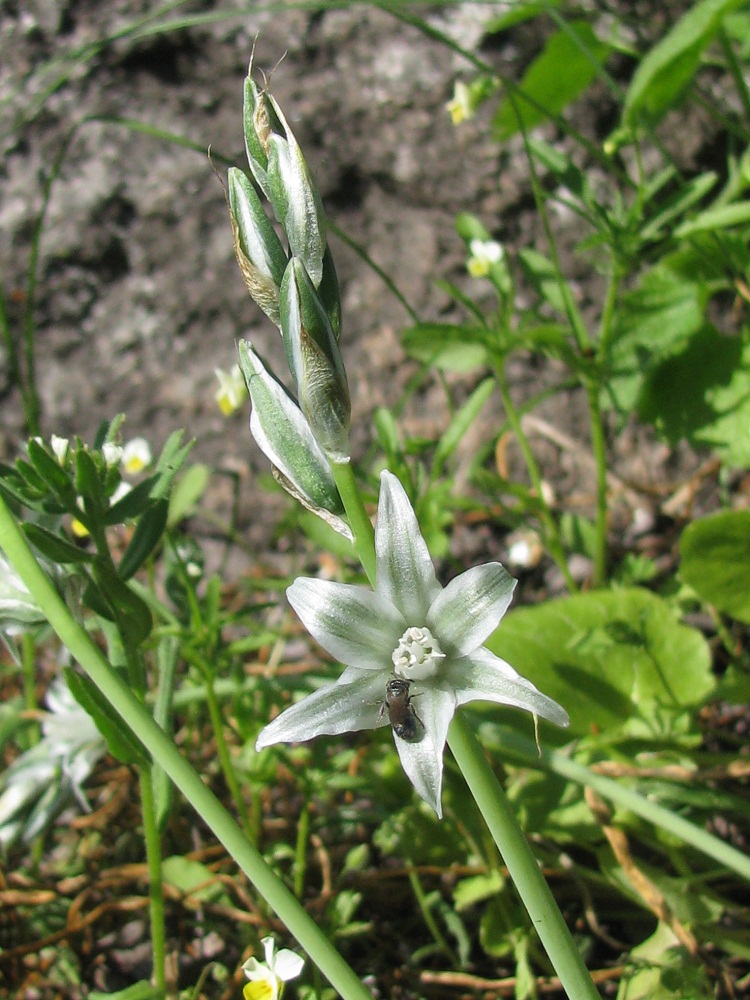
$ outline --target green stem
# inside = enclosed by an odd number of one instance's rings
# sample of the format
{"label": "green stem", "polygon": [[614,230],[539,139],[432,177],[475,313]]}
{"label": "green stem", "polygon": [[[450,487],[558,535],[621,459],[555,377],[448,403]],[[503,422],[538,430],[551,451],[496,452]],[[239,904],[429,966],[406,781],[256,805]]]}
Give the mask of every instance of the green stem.
{"label": "green stem", "polygon": [[298,823],[293,871],[293,890],[296,898],[301,899],[303,895],[307,868],[307,852],[310,824],[310,814],[308,806],[303,806]]}
{"label": "green stem", "polygon": [[534,743],[510,729],[502,732],[502,749],[508,757],[519,755],[524,766],[544,769],[582,786],[589,787],[620,808],[630,811],[655,827],[679,839],[750,882],[750,858],[744,853],[686,818],[671,811],[650,798],[633,790],[622,782],[597,773],[590,768],[573,760],[566,752],[539,750]]}
{"label": "green stem", "polygon": [[433,916],[418,874],[411,860],[407,858],[408,866],[408,879],[426,926],[440,952],[447,955],[454,968],[458,968],[459,964],[456,957],[443,936]]}
{"label": "green stem", "polygon": [[596,473],[596,502],[594,563],[593,580],[594,586],[602,586],[606,580],[607,562],[608,509],[607,500],[607,461],[605,433],[601,408],[599,383],[594,379],[588,379],[586,383],[593,451]]}
{"label": "green stem", "polygon": [[158,764],[162,767],[205,823],[213,832],[262,896],[335,989],[347,1000],[373,1000],[370,993],[328,940],[325,935],[255,848],[249,844],[237,824],[187,761],[183,759],[171,739],[154,721],[123,681],[119,678],[83,628],[74,618],[35,559],[23,535],[16,524],[4,500],[0,496],[0,546],[10,560],[63,643]]}
{"label": "green stem", "polygon": [[551,962],[570,1000],[600,1000],[600,995],[595,986],[517,820],[512,808],[488,762],[482,748],[461,714],[457,712],[452,721],[448,736],[448,744],[496,843],[511,877]]}
{"label": "green stem", "polygon": [[750,94],[745,79],[742,66],[738,61],[731,43],[724,28],[720,27],[718,33],[718,40],[725,55],[728,67],[735,84],[745,117],[746,128],[750,127]]}
{"label": "green stem", "polygon": [[614,327],[614,321],[617,299],[623,272],[619,262],[614,260],[603,308],[596,357],[595,373],[587,376],[585,380],[590,419],[592,446],[596,471],[596,502],[594,568],[594,586],[602,586],[606,580],[607,562],[608,511],[607,506],[607,459],[606,438],[601,403],[602,373],[608,370],[610,348]]}
{"label": "green stem", "polygon": [[221,711],[215,690],[213,677],[209,669],[204,669],[202,673],[206,684],[206,699],[217,749],[221,770],[238,814],[244,831],[253,844],[258,845],[254,838],[254,827],[247,809],[231,758],[224,734],[224,717]]}
{"label": "green stem", "polygon": [[495,366],[497,382],[509,424],[521,449],[537,502],[545,533],[545,540],[551,554],[562,574],[571,593],[578,593],[578,588],[569,568],[555,519],[545,499],[542,477],[535,457],[522,426],[518,412],[512,400],[506,378],[503,362],[499,361]]}
{"label": "green stem", "polygon": [[139,770],[139,782],[149,882],[150,925],[153,961],[153,984],[161,997],[166,995],[166,950],[165,919],[161,857],[161,846],[156,815],[152,777],[152,767],[143,765]]}
{"label": "green stem", "polygon": [[373,526],[365,509],[354,475],[351,462],[341,463],[331,462],[331,467],[354,537],[354,546],[370,583],[374,589],[376,580],[376,562]]}

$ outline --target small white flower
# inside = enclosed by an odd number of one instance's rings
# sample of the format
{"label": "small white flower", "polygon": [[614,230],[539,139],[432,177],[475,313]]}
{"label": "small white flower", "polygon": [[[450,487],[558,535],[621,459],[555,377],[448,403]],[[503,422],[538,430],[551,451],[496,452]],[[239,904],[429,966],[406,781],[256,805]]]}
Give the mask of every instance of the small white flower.
{"label": "small white flower", "polygon": [[265,954],[265,962],[260,962],[253,957],[247,960],[242,967],[250,982],[245,985],[242,993],[246,1000],[280,1000],[283,994],[284,983],[299,976],[305,961],[289,949],[282,949],[277,952],[274,940],[270,936],[261,940]]}
{"label": "small white flower", "polygon": [[214,395],[223,416],[229,416],[241,406],[247,398],[248,394],[244,379],[239,364],[234,364],[230,371],[226,372],[219,368],[215,368],[215,374],[219,382],[219,387]]}
{"label": "small white flower", "polygon": [[484,700],[518,707],[565,727],[569,716],[560,706],[482,645],[495,629],[511,601],[515,582],[499,563],[487,563],[464,572],[444,588],[440,586],[413,510],[399,480],[387,471],[382,472],[376,531],[376,591],[319,579],[298,578],[287,591],[288,600],[314,639],[347,667],[339,678],[287,709],[259,733],[257,749],[281,742],[300,742],[324,734],[333,735],[388,725],[389,717],[383,710],[387,683],[394,678],[408,682],[406,693],[415,705],[401,698],[399,708],[415,714],[420,724],[412,726],[418,738],[405,738],[394,730],[394,741],[403,766],[416,791],[440,816],[443,754],[449,725],[456,709],[469,701]]}
{"label": "small white flower", "polygon": [[119,464],[123,455],[123,448],[120,446],[112,442],[106,442],[102,447],[102,453],[107,467],[111,468]]}
{"label": "small white flower", "polygon": [[122,463],[123,467],[128,474],[134,475],[144,470],[152,462],[152,455],[149,442],[144,437],[136,437],[125,444],[122,453]]}
{"label": "small white flower", "polygon": [[498,241],[475,239],[471,240],[469,244],[470,256],[467,262],[467,270],[472,277],[483,277],[488,274],[492,266],[502,260],[504,253],[504,249]]}
{"label": "small white flower", "polygon": [[543,555],[544,551],[539,534],[532,530],[523,529],[513,533],[507,538],[508,550],[508,563],[512,566],[524,569],[531,569],[538,565]]}
{"label": "small white flower", "polygon": [[50,440],[50,446],[58,461],[62,465],[64,462],[67,455],[69,443],[69,439],[60,437],[56,435],[52,434]]}

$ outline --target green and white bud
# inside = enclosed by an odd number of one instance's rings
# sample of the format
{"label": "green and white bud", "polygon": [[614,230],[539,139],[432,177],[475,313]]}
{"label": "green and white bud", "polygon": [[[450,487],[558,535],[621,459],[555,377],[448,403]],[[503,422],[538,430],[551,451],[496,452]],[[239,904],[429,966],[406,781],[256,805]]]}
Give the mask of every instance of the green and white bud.
{"label": "green and white bud", "polygon": [[273,466],[275,476],[282,486],[309,509],[319,515],[341,534],[351,539],[350,529],[342,519],[343,507],[328,461],[302,412],[284,388],[267,369],[248,341],[239,341],[239,361],[252,401],[250,428],[256,442]]}
{"label": "green and white bud", "polygon": [[236,256],[247,287],[253,299],[276,325],[280,327],[279,308],[279,289],[288,262],[286,253],[270,221],[252,184],[243,172],[235,167],[228,170],[228,195]]}
{"label": "green and white bud", "polygon": [[327,247],[325,215],[320,196],[301,150],[282,113],[271,96],[267,94],[267,103],[272,105],[284,128],[284,136],[271,132],[268,138],[268,171],[269,197],[277,217],[286,232],[291,254],[302,259],[315,287],[320,285],[323,274],[323,258]]}
{"label": "green and white bud", "polygon": [[261,189],[272,204],[276,217],[286,232],[291,254],[302,259],[316,288],[320,285],[323,275],[323,259],[326,249],[326,234],[325,215],[319,193],[298,143],[278,104],[266,88],[260,89],[252,78],[252,62],[244,86],[243,118],[246,150],[251,171]]}
{"label": "green and white bud", "polygon": [[345,369],[337,340],[325,309],[302,261],[294,257],[289,262],[281,285],[280,304],[282,331],[289,366],[295,381],[300,407],[316,439],[330,460],[340,463],[349,461],[349,446],[350,400]]}
{"label": "green and white bud", "polygon": [[323,259],[323,273],[321,282],[316,290],[331,325],[336,340],[340,341],[342,323],[341,304],[337,274],[330,248],[327,246]]}

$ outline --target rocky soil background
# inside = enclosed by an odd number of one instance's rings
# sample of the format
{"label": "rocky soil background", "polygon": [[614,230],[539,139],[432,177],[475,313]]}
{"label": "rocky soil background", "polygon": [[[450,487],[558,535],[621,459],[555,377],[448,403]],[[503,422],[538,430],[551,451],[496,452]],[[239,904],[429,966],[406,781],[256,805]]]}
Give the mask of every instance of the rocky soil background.
{"label": "rocky soil background", "polygon": [[[214,475],[205,504],[217,517],[230,517],[233,477],[241,480],[240,526],[253,547],[267,550],[284,503],[256,482],[268,466],[247,433],[247,410],[226,421],[216,408],[214,367],[231,368],[237,338],[248,337],[285,372],[279,335],[248,297],[235,262],[224,193],[205,151],[210,145],[219,175],[224,156],[242,165],[241,87],[254,42],[256,67],[272,73],[273,92],[285,110],[319,183],[329,218],[391,275],[421,319],[459,319],[436,281],[442,277],[467,285],[464,248],[453,227],[457,211],[472,211],[508,247],[544,246],[520,139],[499,147],[489,136],[490,103],[470,122],[454,128],[445,109],[457,78],[473,78],[466,59],[380,8],[357,4],[347,9],[312,11],[279,4],[195,3],[174,8],[174,20],[196,15],[191,27],[116,37],[159,5],[133,0],[6,3],[0,15],[0,129],[3,157],[0,179],[0,261],[13,331],[20,334],[32,237],[50,170],[63,149],[66,153],[53,187],[41,242],[34,318],[44,432],[91,440],[101,421],[123,411],[126,437],[145,433],[156,450],[176,427],[197,440],[194,457],[231,476]],[[368,263],[334,235],[331,243],[340,278],[344,311],[343,350],[352,392],[354,457],[363,457],[373,437],[369,419],[377,405],[396,405],[417,369],[400,348],[400,332],[411,321]],[[544,42],[536,21],[492,39],[483,29],[496,4],[459,3],[415,9],[434,27],[517,79]],[[540,415],[572,441],[566,447],[543,436],[536,441],[549,479],[560,496],[586,505],[592,493],[584,409],[576,396],[552,400]],[[694,463],[628,430],[616,444],[620,474],[646,482],[663,482]],[[402,419],[410,433],[430,438],[444,430],[449,417],[440,380],[431,376],[411,399]],[[13,459],[25,437],[20,397],[0,368],[1,459]],[[575,127],[599,142],[614,125],[614,108],[603,89],[594,87],[575,110]],[[562,262],[582,306],[599,301],[602,286],[593,263],[565,254]],[[525,397],[556,373],[537,361],[520,359],[513,367],[514,392]],[[636,4],[629,4],[628,16],[657,35],[678,15],[666,5],[639,22]],[[581,235],[573,216],[552,212],[564,253]],[[489,437],[501,412],[486,408],[484,423],[465,444],[467,455]],[[199,152],[125,124],[129,120],[164,130],[197,145]],[[704,140],[698,127],[680,137],[682,160],[689,161]],[[486,536],[454,539],[464,555],[486,555]],[[483,373],[450,379],[468,393]],[[545,137],[563,142],[552,126]],[[71,58],[91,46],[85,58]]]}

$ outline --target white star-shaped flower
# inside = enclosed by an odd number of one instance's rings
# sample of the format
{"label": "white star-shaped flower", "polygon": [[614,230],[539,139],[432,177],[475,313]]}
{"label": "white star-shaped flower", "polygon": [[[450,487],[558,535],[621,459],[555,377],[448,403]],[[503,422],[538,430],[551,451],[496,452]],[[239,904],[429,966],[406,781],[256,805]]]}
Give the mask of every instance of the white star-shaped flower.
{"label": "white star-shaped flower", "polygon": [[407,495],[397,478],[385,470],[382,474],[375,538],[377,567],[375,592],[357,586],[299,577],[286,592],[290,603],[316,641],[347,667],[337,681],[324,686],[283,712],[259,733],[257,750],[276,743],[306,741],[315,737],[392,725],[395,744],[405,771],[418,793],[440,816],[443,755],[449,724],[458,706],[479,699],[517,707],[565,727],[570,722],[564,709],[482,645],[495,629],[510,603],[516,582],[499,563],[487,563],[462,573],[444,588],[438,583],[430,556]]}

